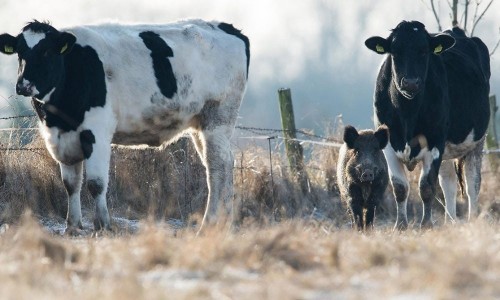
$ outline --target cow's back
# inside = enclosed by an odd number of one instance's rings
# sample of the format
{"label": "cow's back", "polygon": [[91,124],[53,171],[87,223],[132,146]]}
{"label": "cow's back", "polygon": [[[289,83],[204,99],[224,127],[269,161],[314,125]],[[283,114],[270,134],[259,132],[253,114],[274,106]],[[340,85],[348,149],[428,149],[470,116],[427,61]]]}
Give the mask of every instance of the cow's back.
{"label": "cow's back", "polygon": [[441,55],[447,72],[450,103],[450,129],[447,140],[455,144],[462,142],[473,129],[474,131],[474,140],[478,140],[483,137],[487,129],[489,118],[489,105],[488,101],[489,91],[490,65],[488,49],[482,41],[476,37],[470,38],[466,37],[463,31],[459,27],[445,32],[456,38],[455,46],[445,52]]}
{"label": "cow's back", "polygon": [[[220,22],[207,22],[200,20],[189,20],[163,25],[142,25],[104,24],[70,28],[66,30],[76,35],[78,44],[94,48],[103,64],[106,76],[107,102],[118,117],[117,132],[135,132],[144,130],[148,125],[144,120],[155,118],[154,114],[165,116],[173,112],[172,122],[178,123],[182,120],[180,127],[188,126],[189,119],[201,111],[206,101],[228,99],[227,94],[234,92],[239,96],[246,85],[248,66],[248,45],[240,38],[219,28]],[[158,60],[164,65],[158,66]]]}

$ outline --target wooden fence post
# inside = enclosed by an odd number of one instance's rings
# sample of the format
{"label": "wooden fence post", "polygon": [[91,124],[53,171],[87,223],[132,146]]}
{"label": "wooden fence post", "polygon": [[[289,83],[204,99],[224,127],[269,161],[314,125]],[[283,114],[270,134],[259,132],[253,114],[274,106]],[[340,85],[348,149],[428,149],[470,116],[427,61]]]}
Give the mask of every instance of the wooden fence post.
{"label": "wooden fence post", "polygon": [[286,152],[292,173],[297,179],[303,194],[306,194],[309,190],[308,178],[304,168],[303,157],[303,149],[299,142],[295,140],[296,138],[296,131],[291,93],[290,88],[282,88],[278,90],[282,128],[285,138],[285,146]]}
{"label": "wooden fence post", "polygon": [[[486,141],[486,146],[488,150],[498,149],[498,142],[496,128],[496,112],[498,108],[496,104],[496,97],[497,96],[493,95],[489,97],[490,109],[490,116],[487,134]],[[499,155],[495,153],[489,153],[489,159],[492,172],[496,172],[498,165],[498,161]]]}

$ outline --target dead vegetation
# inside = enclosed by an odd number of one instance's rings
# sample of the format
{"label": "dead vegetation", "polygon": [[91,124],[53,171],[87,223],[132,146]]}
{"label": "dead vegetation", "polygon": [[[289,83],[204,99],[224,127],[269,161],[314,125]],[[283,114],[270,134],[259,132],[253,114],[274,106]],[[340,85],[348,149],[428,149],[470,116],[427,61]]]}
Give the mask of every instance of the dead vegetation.
{"label": "dead vegetation", "polygon": [[[60,299],[65,298],[93,299],[99,297],[114,299],[162,299],[166,297],[178,299],[317,299],[386,297],[480,299],[500,297],[498,282],[500,277],[499,194],[496,171],[491,171],[485,162],[480,200],[481,218],[471,223],[443,224],[441,205],[436,201],[434,218],[437,226],[428,232],[412,229],[402,233],[393,232],[394,201],[389,190],[384,205],[378,209],[374,231],[362,234],[352,231],[344,207],[339,201],[335,182],[336,148],[314,147],[305,149],[309,158],[306,162],[310,191],[304,196],[289,171],[286,161],[276,149],[272,153],[272,177],[270,169],[269,153],[265,147],[251,146],[244,151],[235,151],[235,200],[238,205],[237,228],[213,227],[196,236],[196,220],[203,212],[207,192],[203,168],[190,141],[182,140],[164,149],[134,149],[118,147],[113,149],[108,197],[111,214],[120,230],[112,234],[90,234],[77,238],[65,236],[46,223],[47,218],[63,224],[66,211],[65,192],[60,179],[58,167],[45,151],[41,142],[36,140],[25,147],[42,149],[30,151],[1,151],[0,178],[0,281],[2,285],[2,297],[19,299],[32,298]],[[419,223],[421,205],[416,188],[418,173],[413,173],[409,212],[414,224]],[[83,190],[84,219],[92,219],[93,203]],[[128,230],[123,220],[140,220],[134,230]],[[176,219],[176,227],[162,221]],[[33,215],[25,214],[26,209],[32,210]]]}
{"label": "dead vegetation", "polygon": [[304,299],[371,298],[382,299],[397,297],[433,299],[492,299],[500,296],[498,281],[500,270],[500,248],[499,223],[482,220],[456,226],[444,226],[428,231],[411,230],[401,233],[386,229],[378,229],[366,234],[335,228],[328,223],[295,220],[287,220],[273,226],[246,226],[235,232],[223,227],[209,229],[197,237],[193,228],[174,230],[147,222],[141,223],[141,230],[133,235],[95,237],[91,238],[68,238],[47,233],[32,217],[26,215],[20,223],[5,230],[0,234],[0,280],[2,284],[2,297],[21,299],[33,298],[62,299],[72,298],[91,299],[102,297],[109,299],[239,299]]}

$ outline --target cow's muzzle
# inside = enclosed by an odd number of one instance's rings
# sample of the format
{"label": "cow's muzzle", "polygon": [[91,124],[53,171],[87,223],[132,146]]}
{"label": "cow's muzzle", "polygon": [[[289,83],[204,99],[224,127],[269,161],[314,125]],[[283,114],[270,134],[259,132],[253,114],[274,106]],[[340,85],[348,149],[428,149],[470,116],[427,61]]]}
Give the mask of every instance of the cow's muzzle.
{"label": "cow's muzzle", "polygon": [[18,82],[16,85],[16,92],[18,95],[27,96],[32,96],[34,95],[34,91],[35,89],[33,84],[28,82],[25,80],[22,81],[24,82]]}
{"label": "cow's muzzle", "polygon": [[418,78],[411,78],[403,77],[400,84],[401,92],[405,97],[409,99],[413,99],[418,92],[420,91],[421,85],[421,79],[417,77]]}

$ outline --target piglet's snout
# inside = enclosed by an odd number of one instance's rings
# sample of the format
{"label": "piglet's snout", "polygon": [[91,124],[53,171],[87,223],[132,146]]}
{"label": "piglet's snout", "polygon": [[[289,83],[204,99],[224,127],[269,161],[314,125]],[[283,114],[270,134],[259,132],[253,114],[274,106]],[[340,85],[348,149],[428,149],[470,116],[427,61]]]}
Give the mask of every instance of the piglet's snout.
{"label": "piglet's snout", "polygon": [[361,182],[370,182],[374,180],[374,172],[371,170],[364,170],[362,174],[361,175]]}
{"label": "piglet's snout", "polygon": [[361,182],[372,182],[375,178],[376,173],[378,168],[377,167],[374,167],[370,168],[364,168],[361,170],[360,179]]}

